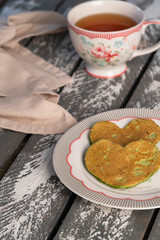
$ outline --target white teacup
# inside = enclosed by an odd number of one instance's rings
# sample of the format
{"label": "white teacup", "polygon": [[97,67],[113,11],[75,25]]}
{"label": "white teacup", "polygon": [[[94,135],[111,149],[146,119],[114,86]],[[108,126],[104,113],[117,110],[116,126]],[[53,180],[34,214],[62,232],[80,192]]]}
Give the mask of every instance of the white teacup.
{"label": "white teacup", "polygon": [[[134,57],[150,53],[156,50],[160,47],[160,42],[157,43],[150,47],[144,48],[146,49],[137,50],[142,34],[147,26],[150,24],[160,24],[160,19],[144,19],[144,15],[142,10],[135,5],[126,2],[118,1],[105,1],[91,1],[80,4],[72,8],[69,12],[67,18],[70,35],[73,44],[75,49],[82,59],[84,59],[86,63],[85,69],[90,75],[101,78],[107,78],[119,76],[125,72],[127,68],[126,62],[134,58]],[[101,32],[86,30],[82,28],[76,26],[75,23],[80,19],[93,14],[99,14],[101,13],[105,13],[122,14],[131,18],[136,21],[137,24],[134,26],[125,30],[109,32]]]}

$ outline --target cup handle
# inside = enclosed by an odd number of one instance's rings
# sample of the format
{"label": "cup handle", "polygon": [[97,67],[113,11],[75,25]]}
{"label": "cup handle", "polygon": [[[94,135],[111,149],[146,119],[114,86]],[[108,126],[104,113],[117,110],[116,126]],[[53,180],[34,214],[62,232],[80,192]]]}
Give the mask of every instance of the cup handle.
{"label": "cup handle", "polygon": [[[135,51],[132,57],[133,58],[138,56],[147,54],[152,52],[158,49],[159,47],[160,49],[160,41],[154,44],[154,45],[143,49],[135,50]],[[146,19],[143,24],[143,26],[142,31],[144,32],[147,26],[151,24],[159,24],[160,26],[160,19]]]}

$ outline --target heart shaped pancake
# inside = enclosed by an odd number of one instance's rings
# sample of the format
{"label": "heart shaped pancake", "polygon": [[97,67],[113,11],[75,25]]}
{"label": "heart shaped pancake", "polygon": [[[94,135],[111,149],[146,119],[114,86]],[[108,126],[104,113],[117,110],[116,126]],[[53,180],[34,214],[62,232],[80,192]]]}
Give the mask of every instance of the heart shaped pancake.
{"label": "heart shaped pancake", "polygon": [[88,149],[85,154],[85,165],[89,172],[102,182],[106,184],[115,188],[127,188],[132,187],[146,180],[156,172],[160,167],[160,152],[156,145],[155,145],[150,142],[143,140],[135,141],[128,144],[127,146],[123,147],[106,139],[102,139],[91,145]]}
{"label": "heart shaped pancake", "polygon": [[122,146],[126,146],[129,142],[140,140],[140,139],[147,140],[155,144],[160,141],[160,128],[153,120],[149,119],[134,119],[127,125],[122,129],[120,128],[115,124],[109,121],[104,121],[95,123],[91,128],[89,136],[91,143],[93,143],[101,139],[106,139],[118,144]]}

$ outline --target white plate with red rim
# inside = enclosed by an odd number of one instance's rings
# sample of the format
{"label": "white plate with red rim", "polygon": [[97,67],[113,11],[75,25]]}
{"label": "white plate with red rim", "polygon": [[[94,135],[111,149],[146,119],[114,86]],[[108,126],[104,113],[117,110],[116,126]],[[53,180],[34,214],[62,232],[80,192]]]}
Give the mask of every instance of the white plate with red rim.
{"label": "white plate with red rim", "polygon": [[65,186],[78,195],[86,199],[99,204],[106,206],[124,209],[151,209],[160,207],[160,170],[147,180],[134,187],[126,189],[119,189],[113,188],[99,181],[86,170],[84,163],[84,156],[85,152],[90,145],[89,136],[88,136],[91,126],[95,123],[99,121],[111,121],[118,125],[121,128],[128,124],[132,119],[137,118],[141,118],[152,119],[156,124],[160,126],[160,111],[153,110],[147,109],[142,109],[135,108],[131,109],[119,109],[101,113],[90,117],[78,123],[67,131],[61,138],[56,145],[54,150],[53,157],[53,162],[54,168],[58,176]]}

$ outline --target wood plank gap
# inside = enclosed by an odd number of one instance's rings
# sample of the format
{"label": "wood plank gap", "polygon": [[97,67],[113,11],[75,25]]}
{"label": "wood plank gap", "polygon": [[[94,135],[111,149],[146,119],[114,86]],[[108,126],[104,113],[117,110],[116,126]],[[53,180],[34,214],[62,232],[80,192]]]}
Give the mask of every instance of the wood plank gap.
{"label": "wood plank gap", "polygon": [[62,2],[61,0],[59,4],[57,4],[57,6],[55,7],[55,11],[57,11],[65,1],[66,0],[62,0]]}
{"label": "wood plank gap", "polygon": [[[72,77],[74,73],[78,68],[80,65],[82,61],[81,57],[75,64],[73,67],[73,68],[69,75],[70,76]],[[65,86],[63,86],[59,88],[57,92],[59,95],[61,93]]]}
{"label": "wood plank gap", "polygon": [[147,240],[151,231],[154,224],[156,220],[157,216],[159,212],[159,209],[155,209],[149,222],[147,226],[146,230],[142,239],[143,240]]}
{"label": "wood plank gap", "polygon": [[8,170],[15,160],[18,155],[21,151],[30,138],[31,136],[31,134],[28,134],[28,136],[27,134],[19,144],[16,149],[13,153],[11,157],[8,159],[6,163],[2,168],[0,172],[0,180],[2,180],[2,179],[5,175]]}
{"label": "wood plank gap", "polygon": [[[31,37],[27,39],[23,39],[25,40],[25,44],[21,44],[25,47],[27,47],[35,37]],[[22,39],[22,41],[23,41],[23,40]]]}
{"label": "wood plank gap", "polygon": [[4,3],[5,4],[7,0],[1,0],[0,3],[0,8],[3,7]]}
{"label": "wood plank gap", "polygon": [[74,65],[72,71],[70,73],[71,78],[72,76],[76,70],[77,70],[80,65],[82,61],[81,57]]}
{"label": "wood plank gap", "polygon": [[69,211],[77,196],[76,194],[72,193],[70,198],[69,199],[67,203],[64,207],[64,210],[60,212],[62,212],[62,214],[56,218],[58,219],[56,224],[53,228],[53,232],[52,230],[51,233],[50,233],[48,238],[46,239],[49,240],[53,240],[58,231],[62,224]]}
{"label": "wood plank gap", "polygon": [[120,107],[121,108],[125,108],[132,96],[136,90],[136,89],[142,78],[148,68],[148,67],[150,64],[156,52],[155,52],[151,54],[148,59],[146,63],[142,69],[139,75],[132,86],[123,102]]}

